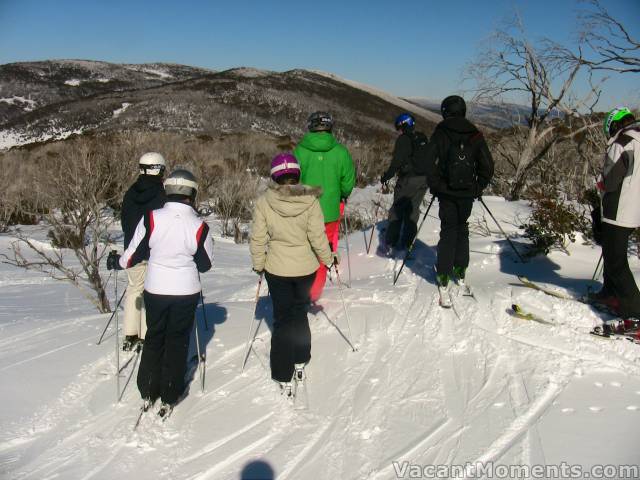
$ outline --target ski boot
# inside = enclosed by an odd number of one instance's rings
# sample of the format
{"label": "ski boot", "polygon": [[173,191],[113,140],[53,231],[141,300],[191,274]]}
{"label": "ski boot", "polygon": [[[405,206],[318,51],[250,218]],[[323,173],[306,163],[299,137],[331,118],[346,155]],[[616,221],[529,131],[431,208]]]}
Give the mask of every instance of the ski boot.
{"label": "ski boot", "polygon": [[295,382],[300,382],[305,380],[306,378],[306,374],[304,369],[306,365],[306,363],[299,363],[294,365],[294,373],[293,378]]}
{"label": "ski boot", "polygon": [[378,246],[376,250],[376,255],[381,256],[379,257],[387,258],[391,256],[391,247],[386,244],[386,242],[382,241]]}
{"label": "ski boot", "polygon": [[293,396],[293,387],[292,382],[278,382],[280,390],[281,395],[287,399],[291,399]]}
{"label": "ski boot", "polygon": [[466,268],[462,267],[454,267],[453,270],[455,281],[461,291],[463,296],[469,296],[474,297],[473,293],[468,285],[465,280]]}
{"label": "ski boot", "polygon": [[127,335],[124,340],[123,343],[122,350],[125,351],[132,351],[136,350],[138,346],[142,341],[139,337],[138,335]]}
{"label": "ski boot", "polygon": [[164,421],[171,415],[173,408],[173,406],[165,402],[162,402],[160,407],[157,413],[160,418]]}
{"label": "ski boot", "polygon": [[617,314],[620,307],[620,303],[618,298],[614,296],[603,290],[596,292],[591,292],[587,294],[586,299],[589,303],[604,307],[612,312],[612,313]]}
{"label": "ski boot", "polygon": [[294,365],[293,384],[293,406],[295,410],[308,409],[308,393],[306,389],[306,384],[305,384],[307,376],[305,370],[306,363],[299,363]]}
{"label": "ski boot", "polygon": [[449,287],[449,276],[445,274],[437,274],[438,287],[439,297],[439,303],[441,307],[446,308],[452,308],[452,302]]}

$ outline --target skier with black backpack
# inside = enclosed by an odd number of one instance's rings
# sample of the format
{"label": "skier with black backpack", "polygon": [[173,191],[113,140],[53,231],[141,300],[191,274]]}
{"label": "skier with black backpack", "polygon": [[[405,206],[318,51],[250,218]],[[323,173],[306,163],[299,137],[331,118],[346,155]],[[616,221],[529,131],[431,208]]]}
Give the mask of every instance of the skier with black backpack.
{"label": "skier with black backpack", "polygon": [[426,168],[426,155],[428,143],[428,138],[424,133],[415,131],[415,119],[410,113],[403,113],[395,119],[395,128],[400,134],[396,139],[391,163],[381,178],[381,182],[385,191],[389,182],[396,174],[398,178],[395,186],[393,204],[389,211],[387,228],[384,239],[379,243],[378,254],[382,256],[396,255],[401,256],[400,252],[410,247],[416,235],[420,206],[427,189]]}
{"label": "skier with black backpack", "polygon": [[466,119],[466,104],[462,97],[454,95],[444,99],[441,105],[443,121],[438,124],[432,136],[427,153],[427,182],[432,193],[439,199],[439,215],[441,222],[440,240],[438,244],[436,273],[439,289],[441,307],[451,307],[451,299],[449,291],[449,280],[454,279],[463,290],[463,294],[471,294],[470,289],[465,283],[465,276],[469,261],[469,231],[467,222],[471,213],[474,199],[480,198],[484,189],[488,186],[494,171],[494,163],[482,133],[470,122]]}

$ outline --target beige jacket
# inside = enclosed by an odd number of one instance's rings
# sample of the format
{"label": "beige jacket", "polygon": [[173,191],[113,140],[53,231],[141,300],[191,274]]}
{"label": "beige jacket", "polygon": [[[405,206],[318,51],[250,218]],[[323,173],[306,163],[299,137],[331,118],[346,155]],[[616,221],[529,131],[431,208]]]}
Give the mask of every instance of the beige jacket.
{"label": "beige jacket", "polygon": [[318,201],[321,192],[321,188],[302,185],[281,185],[271,182],[267,191],[256,201],[251,232],[250,245],[253,267],[257,271],[265,270],[271,274],[287,277],[305,276],[315,272],[320,265],[318,259],[325,265],[330,265],[333,260],[325,230],[323,214]]}

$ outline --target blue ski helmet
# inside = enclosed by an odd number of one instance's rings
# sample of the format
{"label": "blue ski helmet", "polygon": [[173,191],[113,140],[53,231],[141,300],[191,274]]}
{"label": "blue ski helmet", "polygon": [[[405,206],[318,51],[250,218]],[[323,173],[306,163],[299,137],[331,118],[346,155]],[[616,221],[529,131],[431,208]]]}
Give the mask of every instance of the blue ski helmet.
{"label": "blue ski helmet", "polygon": [[415,119],[411,114],[407,113],[402,113],[396,118],[394,123],[396,130],[401,130],[403,131],[407,129],[413,129],[415,125]]}

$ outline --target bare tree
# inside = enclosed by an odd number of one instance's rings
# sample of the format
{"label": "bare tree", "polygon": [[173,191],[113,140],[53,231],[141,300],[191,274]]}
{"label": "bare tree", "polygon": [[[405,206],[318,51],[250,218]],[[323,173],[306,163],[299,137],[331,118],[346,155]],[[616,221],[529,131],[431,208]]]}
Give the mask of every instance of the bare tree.
{"label": "bare tree", "polygon": [[[599,0],[589,0],[588,2],[592,7],[581,12],[581,31],[579,32],[580,40],[588,45],[595,53],[596,57],[585,61],[592,70],[605,70],[623,73],[640,73],[640,40],[634,38],[620,21],[612,17],[604,7],[600,4]],[[628,8],[633,8],[630,4]]]}
{"label": "bare tree", "polygon": [[217,178],[212,189],[214,193],[211,201],[213,210],[221,221],[222,227],[222,235],[227,236],[233,236],[237,241],[242,238],[240,231],[241,223],[250,220],[254,201],[258,194],[261,181],[260,177],[247,170],[228,169],[226,173]]}
{"label": "bare tree", "polygon": [[475,100],[480,102],[499,103],[507,99],[514,101],[525,99],[529,107],[529,113],[526,119],[527,127],[515,126],[516,134],[523,134],[515,151],[507,160],[513,167],[515,171],[508,195],[511,199],[518,199],[525,187],[528,174],[545,156],[555,143],[575,136],[583,130],[595,127],[597,123],[587,122],[579,128],[575,128],[575,120],[581,118],[584,112],[592,111],[600,96],[599,84],[594,84],[589,77],[590,89],[579,99],[574,93],[574,83],[585,64],[580,48],[577,53],[545,38],[536,44],[529,42],[520,20],[516,19],[504,29],[497,30],[486,47],[480,54],[477,61],[468,66],[467,75],[476,82]]}
{"label": "bare tree", "polygon": [[[121,195],[128,172],[117,164],[117,160],[91,146],[86,140],[78,140],[68,145],[61,156],[48,162],[46,171],[41,171],[34,184],[41,202],[49,208],[44,216],[46,223],[50,226],[49,237],[52,241],[50,246],[37,241],[18,229],[15,234],[17,240],[13,242],[11,256],[3,254],[4,262],[15,266],[47,272],[54,279],[71,282],[103,313],[111,311],[105,288],[105,284],[99,269],[100,263],[113,240],[109,230],[114,221],[113,214],[105,205],[115,202]],[[68,259],[72,254],[78,265]]]}

